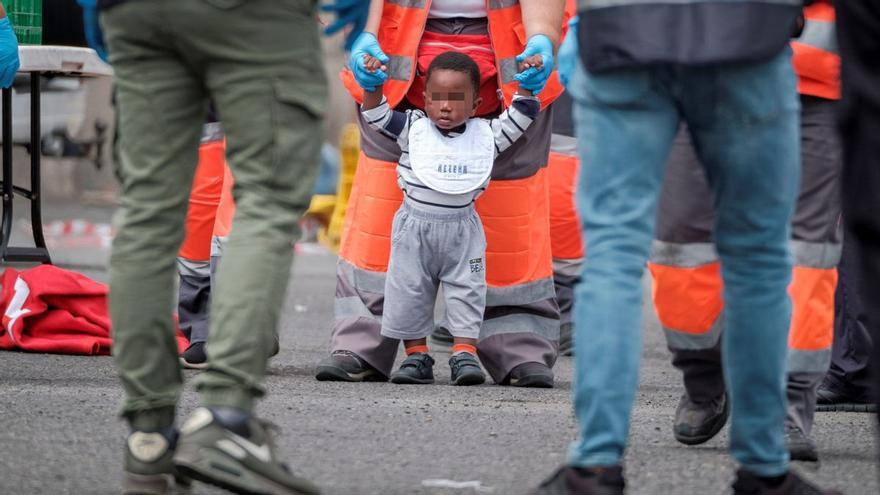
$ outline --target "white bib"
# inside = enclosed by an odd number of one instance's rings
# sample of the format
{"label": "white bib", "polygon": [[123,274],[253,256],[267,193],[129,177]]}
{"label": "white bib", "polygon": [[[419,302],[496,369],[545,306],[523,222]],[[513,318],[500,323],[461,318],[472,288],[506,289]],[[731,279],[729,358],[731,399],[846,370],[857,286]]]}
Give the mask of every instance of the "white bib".
{"label": "white bib", "polygon": [[464,194],[474,191],[487,181],[490,177],[495,156],[495,144],[494,135],[488,122],[482,119],[472,119],[467,122],[465,132],[455,137],[445,137],[427,117],[413,122],[409,131],[409,151],[411,166],[416,177],[425,185],[436,191],[448,194]]}

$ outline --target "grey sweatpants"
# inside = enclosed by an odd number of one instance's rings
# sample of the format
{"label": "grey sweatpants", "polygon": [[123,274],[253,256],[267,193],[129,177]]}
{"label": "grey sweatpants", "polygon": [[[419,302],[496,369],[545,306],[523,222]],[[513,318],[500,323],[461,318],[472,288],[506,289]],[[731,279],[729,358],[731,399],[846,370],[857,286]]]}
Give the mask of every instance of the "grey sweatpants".
{"label": "grey sweatpants", "polygon": [[381,334],[386,337],[404,340],[426,338],[435,329],[434,308],[439,285],[443,283],[443,293],[448,327],[453,336],[478,339],[486,302],[485,254],[486,242],[481,220],[472,205],[465,208],[439,211],[422,209],[405,200],[393,219],[391,251],[385,285],[385,298]]}

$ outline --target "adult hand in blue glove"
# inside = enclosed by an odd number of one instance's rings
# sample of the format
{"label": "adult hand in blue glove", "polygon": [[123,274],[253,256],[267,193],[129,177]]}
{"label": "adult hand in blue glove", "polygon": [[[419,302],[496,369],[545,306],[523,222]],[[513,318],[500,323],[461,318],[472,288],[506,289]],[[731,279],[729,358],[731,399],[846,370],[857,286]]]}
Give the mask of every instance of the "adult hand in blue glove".
{"label": "adult hand in blue glove", "polygon": [[325,35],[332,35],[348,26],[352,26],[350,32],[346,35],[345,46],[345,50],[349,51],[353,50],[353,46],[365,27],[368,17],[370,4],[370,0],[334,0],[333,4],[326,5],[322,5],[321,10],[327,12],[334,12],[338,19],[325,29]]}
{"label": "adult hand in blue glove", "polygon": [[538,34],[532,36],[528,41],[524,51],[515,58],[518,63],[523,62],[526,58],[536,55],[541,55],[544,64],[540,67],[531,67],[515,75],[515,79],[519,82],[521,87],[530,91],[537,95],[543,90],[554,67],[553,43],[546,35]]}
{"label": "adult hand in blue glove", "polygon": [[0,18],[0,87],[7,88],[11,86],[13,82],[20,65],[17,39],[8,17]]}
{"label": "adult hand in blue glove", "polygon": [[83,8],[83,14],[84,30],[87,42],[90,47],[95,50],[100,58],[106,62],[109,62],[103,34],[99,21],[97,5],[97,0],[77,0],[78,4]]}
{"label": "adult hand in blue glove", "polygon": [[570,20],[568,25],[569,29],[557,53],[557,70],[562,84],[567,87],[570,80],[575,70],[578,54],[577,29],[579,17],[575,16]]}
{"label": "adult hand in blue glove", "polygon": [[369,72],[364,63],[364,56],[369,55],[378,59],[384,64],[388,63],[389,59],[387,55],[383,52],[375,36],[372,33],[364,32],[358,36],[353,45],[351,51],[349,66],[353,73],[356,80],[361,87],[368,91],[375,91],[376,86],[383,84],[388,77],[386,72],[380,69],[373,72]]}

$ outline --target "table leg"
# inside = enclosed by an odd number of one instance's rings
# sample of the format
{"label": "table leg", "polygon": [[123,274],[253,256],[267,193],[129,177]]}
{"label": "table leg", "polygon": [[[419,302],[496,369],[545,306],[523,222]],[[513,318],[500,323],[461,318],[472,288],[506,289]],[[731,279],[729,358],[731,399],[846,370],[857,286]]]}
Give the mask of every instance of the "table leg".
{"label": "table leg", "polygon": [[13,217],[13,172],[12,168],[13,154],[12,121],[12,88],[4,88],[2,92],[2,207],[2,220],[0,220],[0,260],[5,260],[7,248],[10,240]]}
{"label": "table leg", "polygon": [[31,93],[30,97],[31,107],[30,115],[31,119],[30,139],[31,145],[31,193],[30,197],[31,203],[31,215],[32,229],[35,247],[45,249],[45,263],[51,263],[43,234],[41,209],[41,105],[40,75],[36,73],[31,73]]}

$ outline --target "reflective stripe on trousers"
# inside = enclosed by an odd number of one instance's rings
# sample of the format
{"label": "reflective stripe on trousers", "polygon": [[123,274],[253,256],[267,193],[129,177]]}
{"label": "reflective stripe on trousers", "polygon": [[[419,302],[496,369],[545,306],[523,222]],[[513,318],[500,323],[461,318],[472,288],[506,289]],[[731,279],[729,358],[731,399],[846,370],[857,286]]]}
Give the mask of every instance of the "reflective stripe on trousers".
{"label": "reflective stripe on trousers", "polygon": [[[713,218],[710,198],[703,174],[686,135],[680,133],[673,148],[659,209],[657,239],[654,243],[649,266],[654,279],[653,298],[670,348],[675,355],[673,361],[685,374],[685,385],[690,395],[704,398],[719,394],[720,390],[699,390],[709,382],[711,388],[723,387],[723,381],[694,377],[712,372],[721,373],[718,345],[722,330],[722,286],[718,256],[710,240]],[[802,154],[803,170],[801,192],[794,218],[791,248],[795,263],[789,288],[793,309],[789,342],[788,380],[789,420],[808,433],[811,429],[816,390],[827,370],[830,362],[834,314],[834,295],[837,278],[836,268],[841,253],[837,183],[840,166],[840,151],[834,135],[833,102],[811,98],[803,100]]]}

